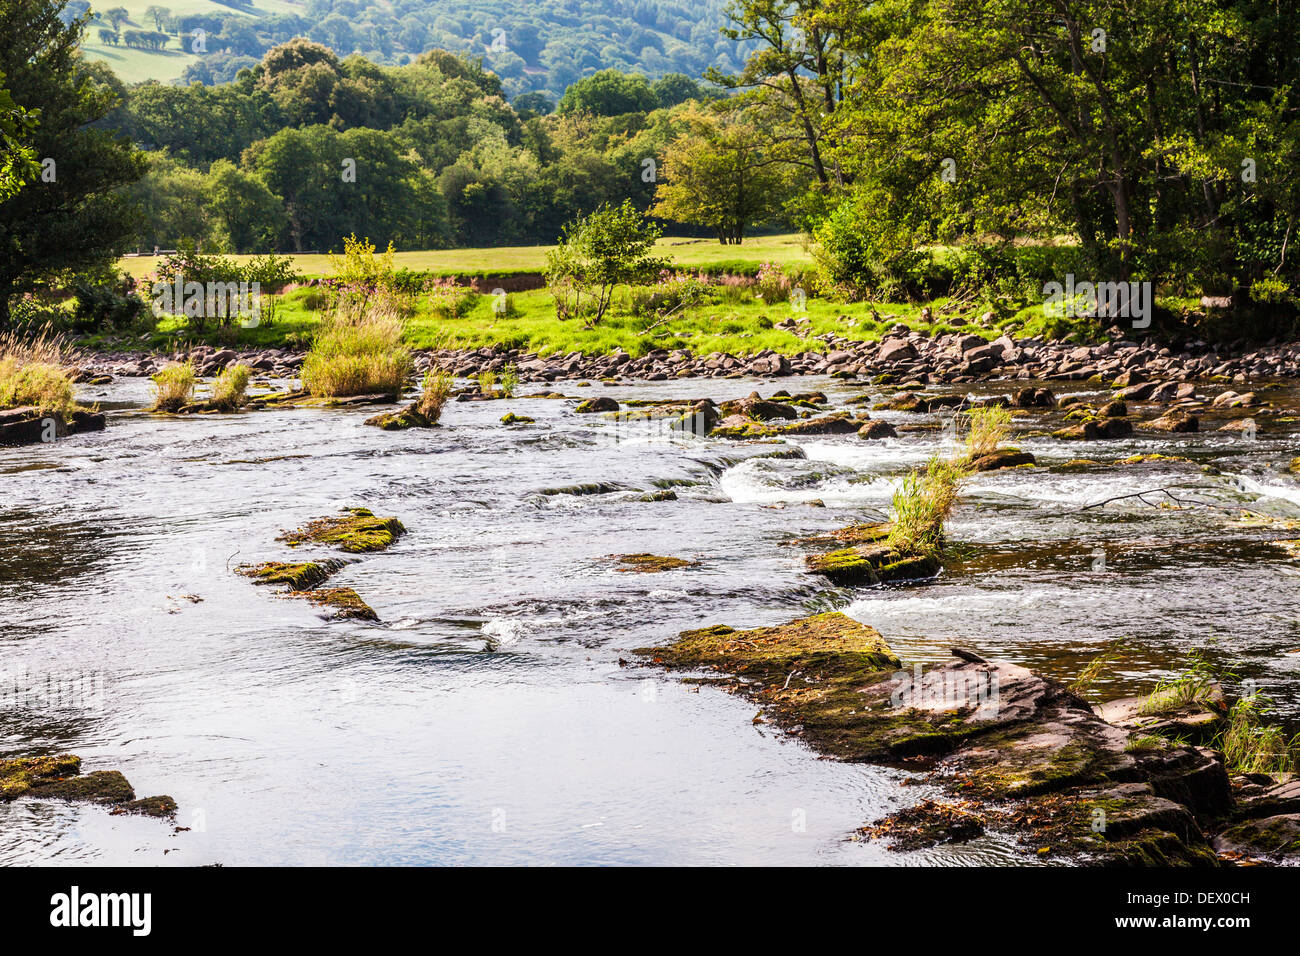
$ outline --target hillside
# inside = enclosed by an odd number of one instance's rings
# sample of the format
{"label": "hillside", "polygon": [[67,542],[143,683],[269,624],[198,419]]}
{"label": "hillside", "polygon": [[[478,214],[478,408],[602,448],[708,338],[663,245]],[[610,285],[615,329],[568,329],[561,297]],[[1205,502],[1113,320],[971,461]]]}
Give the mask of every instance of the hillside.
{"label": "hillside", "polygon": [[[676,71],[696,78],[709,66],[738,69],[742,49],[719,35],[727,0],[546,0],[526,4],[511,0],[265,0],[172,0],[166,3],[124,0],[111,6],[71,0],[67,11],[75,15],[89,7],[97,18],[87,28],[84,50],[90,58],[107,62],[127,83],[144,80],[226,82],[240,69],[252,65],[270,46],[301,35],[331,47],[340,57],[358,53],[379,64],[402,64],[428,49],[437,48],[483,56],[485,65],[502,78],[507,96],[539,90],[555,101],[573,81],[607,67],[641,73],[652,79]],[[165,35],[148,42],[161,45],[161,50],[130,43],[128,33]],[[112,23],[107,13],[125,9],[128,18]],[[203,51],[193,50],[196,30],[203,30]]]}

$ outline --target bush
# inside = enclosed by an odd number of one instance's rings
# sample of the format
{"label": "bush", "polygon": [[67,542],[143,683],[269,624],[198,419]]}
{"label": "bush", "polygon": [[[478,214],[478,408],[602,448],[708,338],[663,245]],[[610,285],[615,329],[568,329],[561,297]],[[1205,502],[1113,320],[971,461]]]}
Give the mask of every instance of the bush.
{"label": "bush", "polygon": [[76,303],[72,313],[71,328],[78,333],[85,334],[99,331],[134,327],[150,315],[149,305],[138,295],[135,279],[124,272],[109,268],[100,273],[78,274],[69,283],[68,289],[75,297]]}
{"label": "bush", "polygon": [[196,374],[192,362],[187,361],[166,367],[152,376],[155,398],[152,410],[158,411],[175,412],[191,402],[196,382]]}
{"label": "bush", "polygon": [[500,386],[502,393],[505,398],[512,398],[520,382],[520,379],[517,368],[512,364],[507,364],[502,370],[499,381]]}
{"label": "bush", "polygon": [[212,406],[223,411],[235,411],[241,409],[246,403],[246,390],[251,378],[251,369],[242,363],[226,367],[214,380],[213,389]]}
{"label": "bush", "polygon": [[604,204],[591,214],[566,225],[559,245],[547,254],[547,284],[554,298],[558,319],[583,318],[589,329],[599,323],[608,309],[616,286],[641,282],[668,266],[667,260],[649,255],[662,232],[626,199],[619,208]]}
{"label": "bush", "polygon": [[73,399],[73,385],[65,367],[70,358],[62,339],[42,332],[34,336],[23,337],[12,333],[0,335],[0,409],[32,406],[43,412],[69,413],[77,407]]}
{"label": "bush", "polygon": [[337,304],[334,311],[323,323],[303,364],[302,377],[304,387],[316,397],[334,397],[378,393],[400,396],[412,373],[412,356],[401,344],[403,325],[400,315],[382,304],[363,305],[345,302]]}

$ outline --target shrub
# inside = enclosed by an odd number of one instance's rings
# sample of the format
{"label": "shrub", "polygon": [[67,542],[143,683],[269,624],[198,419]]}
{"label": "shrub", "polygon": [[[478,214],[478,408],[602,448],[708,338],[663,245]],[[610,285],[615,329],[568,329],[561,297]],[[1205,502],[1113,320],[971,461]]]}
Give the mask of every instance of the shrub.
{"label": "shrub", "polygon": [[936,457],[931,458],[924,470],[915,470],[904,478],[892,501],[892,524],[888,540],[890,548],[901,554],[937,557],[943,550],[944,526],[955,504],[960,485],[967,473],[957,465]]}
{"label": "shrub", "polygon": [[620,285],[641,282],[667,266],[667,261],[650,254],[662,231],[647,221],[643,213],[626,200],[617,208],[605,203],[594,212],[565,226],[560,243],[547,254],[547,284],[554,298],[558,318],[583,318],[589,328],[599,323],[610,306],[614,290]]}
{"label": "shrub", "polygon": [[512,364],[507,364],[501,371],[499,382],[503,396],[507,398],[512,398],[519,384],[520,380],[517,368]]}
{"label": "shrub", "polygon": [[412,362],[409,351],[401,346],[403,327],[402,318],[390,308],[374,303],[368,305],[340,302],[322,324],[304,361],[302,374],[303,386],[316,397],[333,397],[377,393],[399,396],[411,376]]}
{"label": "shrub", "polygon": [[429,370],[425,375],[422,384],[420,396],[417,402],[417,410],[431,421],[439,421],[442,411],[450,396],[453,388],[453,377],[449,372]]}
{"label": "shrub", "polygon": [[67,287],[77,300],[72,313],[71,327],[82,334],[108,329],[125,329],[136,325],[150,314],[149,306],[137,293],[135,280],[127,274],[113,268],[96,273],[84,273],[74,276]]}
{"label": "shrub", "polygon": [[168,366],[152,376],[155,398],[152,410],[174,412],[191,402],[196,382],[196,373],[191,361]]}
{"label": "shrub", "polygon": [[246,402],[246,390],[251,377],[251,369],[242,363],[226,367],[214,380],[211,404],[218,409],[225,411],[235,411],[242,408]]}

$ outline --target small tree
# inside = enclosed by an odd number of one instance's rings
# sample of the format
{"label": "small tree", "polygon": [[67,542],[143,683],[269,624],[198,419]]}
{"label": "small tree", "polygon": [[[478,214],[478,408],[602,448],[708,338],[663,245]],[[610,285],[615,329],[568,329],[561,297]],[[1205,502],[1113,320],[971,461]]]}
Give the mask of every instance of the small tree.
{"label": "small tree", "polygon": [[591,214],[566,225],[559,246],[547,254],[547,282],[556,304],[557,315],[560,319],[585,317],[588,329],[599,323],[608,309],[617,286],[646,279],[668,265],[667,260],[649,255],[662,231],[625,199],[618,208],[605,203]]}
{"label": "small tree", "polygon": [[115,29],[119,29],[122,23],[129,21],[129,11],[122,7],[115,7],[105,11],[104,16],[112,25]]}
{"label": "small tree", "polygon": [[153,21],[156,30],[161,31],[164,29],[164,24],[171,18],[171,11],[166,7],[158,5],[150,5],[145,10],[143,15],[145,19]]}

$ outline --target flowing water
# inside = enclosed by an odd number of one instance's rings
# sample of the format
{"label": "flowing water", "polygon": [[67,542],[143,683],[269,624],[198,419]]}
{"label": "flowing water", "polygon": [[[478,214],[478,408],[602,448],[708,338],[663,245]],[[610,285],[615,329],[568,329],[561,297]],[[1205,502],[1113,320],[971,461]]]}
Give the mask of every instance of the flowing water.
{"label": "flowing water", "polygon": [[[627,425],[572,412],[572,402],[536,399],[449,405],[441,429],[386,433],[362,424],[374,409],[270,411],[175,420],[142,415],[149,383],[128,379],[83,395],[111,412],[106,432],[0,453],[0,755],[74,751],[89,769],[122,769],[140,794],[171,793],[181,806],[176,822],[110,815],[98,807],[26,800],[0,805],[0,863],[251,864],[485,863],[962,864],[1026,862],[1011,840],[997,836],[908,855],[847,838],[854,828],[929,794],[926,785],[900,787],[906,772],[832,762],[754,722],[753,704],[630,663],[634,648],[670,641],[680,630],[712,623],[758,626],[837,608],[879,629],[905,661],[944,661],[953,642],[1066,678],[1112,641],[1129,636],[1132,652],[1107,679],[1106,696],[1148,690],[1198,649],[1274,696],[1284,719],[1299,718],[1300,556],[1277,544],[1278,527],[1234,527],[1238,509],[1300,519],[1300,482],[1277,467],[1297,454],[1296,424],[1285,422],[1249,441],[1216,431],[1085,444],[1021,437],[1043,466],[1153,452],[1193,459],[1084,470],[1044,467],[980,475],[969,483],[950,528],[959,559],[934,583],[900,588],[837,590],[802,571],[803,549],[784,542],[882,513],[903,473],[951,444],[943,430],[905,432],[899,439],[809,438],[781,445],[678,438],[651,424]],[[353,504],[400,517],[410,532],[387,551],[359,557],[330,582],[357,589],[384,623],[323,621],[317,609],[233,573],[238,564],[297,555],[275,538],[284,530]],[[836,401],[862,392],[825,379],[637,384],[566,391],[638,399],[822,388]],[[623,573],[609,556],[637,552],[686,557],[699,565],[658,574]],[[937,416],[872,413],[899,423],[939,423]],[[501,426],[504,411],[535,417],[534,426]],[[797,443],[806,459],[759,457]],[[1280,389],[1269,397],[1294,409],[1300,394]],[[1177,485],[1170,496],[1120,497]],[[677,501],[638,500],[669,487]]]}

